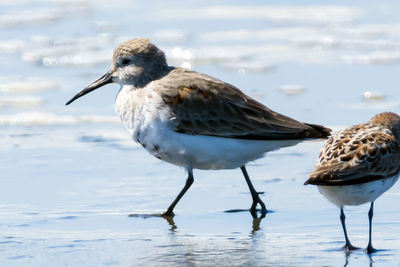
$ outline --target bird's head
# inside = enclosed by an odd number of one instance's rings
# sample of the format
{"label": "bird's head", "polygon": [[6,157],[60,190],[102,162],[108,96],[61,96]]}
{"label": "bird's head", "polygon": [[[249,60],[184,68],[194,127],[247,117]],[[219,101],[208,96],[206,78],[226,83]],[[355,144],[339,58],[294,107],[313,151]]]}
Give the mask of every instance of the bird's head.
{"label": "bird's head", "polygon": [[384,126],[391,130],[397,139],[400,140],[400,115],[399,117],[396,113],[390,112],[384,112],[376,115],[369,121],[376,124],[384,125],[382,126]]}
{"label": "bird's head", "polygon": [[142,38],[138,38],[122,42],[114,51],[111,68],[108,72],[90,84],[85,88],[79,92],[69,101],[65,104],[67,105],[86,94],[109,83],[117,83],[121,85],[131,85],[135,87],[143,87],[150,82],[161,77],[167,73],[169,68],[163,51],[150,42],[149,39]]}

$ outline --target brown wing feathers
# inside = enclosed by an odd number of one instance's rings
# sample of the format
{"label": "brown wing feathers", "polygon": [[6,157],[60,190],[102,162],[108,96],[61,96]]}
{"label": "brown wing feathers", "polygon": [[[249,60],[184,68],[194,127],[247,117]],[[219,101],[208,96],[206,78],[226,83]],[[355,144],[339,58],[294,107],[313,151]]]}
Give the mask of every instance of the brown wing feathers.
{"label": "brown wing feathers", "polygon": [[[386,129],[372,127],[368,124],[351,127],[333,136],[327,141],[322,150],[316,167],[305,184],[326,185],[347,185],[363,183],[381,179],[392,176],[399,172],[400,167],[400,163],[398,155],[399,151],[399,147],[395,141],[394,136],[387,132],[382,132]],[[363,128],[361,133],[358,131]]]}
{"label": "brown wing feathers", "polygon": [[330,130],[320,125],[304,124],[268,109],[264,105],[249,97],[233,86],[205,75],[193,72],[185,71],[177,69],[180,75],[182,85],[174,88],[170,88],[163,96],[164,101],[170,108],[173,113],[173,123],[176,131],[189,134],[195,134],[247,139],[273,140],[315,138],[326,137],[330,134]]}

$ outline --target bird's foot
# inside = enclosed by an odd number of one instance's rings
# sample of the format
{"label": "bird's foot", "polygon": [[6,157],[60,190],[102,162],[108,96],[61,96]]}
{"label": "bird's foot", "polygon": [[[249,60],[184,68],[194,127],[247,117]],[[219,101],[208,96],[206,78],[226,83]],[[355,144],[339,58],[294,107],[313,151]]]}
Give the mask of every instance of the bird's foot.
{"label": "bird's foot", "polygon": [[350,242],[349,242],[347,243],[343,246],[343,250],[344,249],[348,252],[359,249],[361,248],[353,246]]}
{"label": "bird's foot", "polygon": [[161,212],[161,217],[174,217],[175,215],[173,211],[168,210],[166,211],[162,213]]}
{"label": "bird's foot", "polygon": [[[257,209],[259,210],[255,209],[253,210],[251,209],[249,210],[251,214],[254,219],[263,219],[266,215],[268,211],[267,210]],[[258,216],[258,212],[260,212],[260,216]]]}
{"label": "bird's foot", "polygon": [[[257,209],[256,208],[258,203],[260,205],[261,209],[259,210],[261,213],[260,217],[259,218],[264,218],[268,211],[266,208],[266,207],[262,200],[257,196],[254,200],[253,198],[253,203],[250,209],[250,212],[253,217],[254,218],[258,218],[257,213]],[[261,193],[256,193],[259,194]]]}
{"label": "bird's foot", "polygon": [[367,254],[371,254],[378,251],[378,250],[374,248],[370,243],[366,249]]}
{"label": "bird's foot", "polygon": [[150,218],[159,217],[157,218],[162,218],[168,222],[168,224],[172,226],[171,230],[173,230],[177,228],[173,219],[173,217],[174,215],[172,211],[172,215],[163,215],[166,213],[165,212],[163,213],[144,214],[129,214],[129,217],[136,217],[145,219]]}

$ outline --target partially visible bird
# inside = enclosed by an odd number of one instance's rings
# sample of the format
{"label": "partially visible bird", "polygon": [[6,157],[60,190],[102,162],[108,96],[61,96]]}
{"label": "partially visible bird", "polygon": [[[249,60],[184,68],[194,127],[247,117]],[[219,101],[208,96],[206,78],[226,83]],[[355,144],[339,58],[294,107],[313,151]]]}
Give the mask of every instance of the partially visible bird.
{"label": "partially visible bird", "polygon": [[245,94],[234,86],[207,75],[176,67],[168,66],[164,53],[147,39],[140,38],[123,42],[115,49],[110,71],[93,82],[68,101],[67,105],[82,96],[108,83],[119,83],[121,87],[116,99],[115,108],[134,140],[140,144],[151,154],[161,160],[186,168],[188,177],[184,187],[163,215],[172,216],[174,207],[193,183],[193,169],[211,170],[241,168],[251,193],[253,201],[250,210],[255,213],[257,204],[261,205],[261,211],[264,216],[267,211],[265,205],[252,185],[245,167],[246,163],[261,157],[265,152],[296,144],[304,139],[328,137],[331,130],[319,125],[302,123],[273,111]]}
{"label": "partially visible bird", "polygon": [[381,195],[394,185],[398,179],[400,170],[400,118],[396,113],[386,112],[375,115],[371,120],[366,123],[355,125],[338,132],[329,138],[322,149],[317,163],[309,179],[304,183],[317,185],[320,192],[331,202],[340,208],[340,217],[345,238],[345,247],[348,251],[356,249],[351,243],[348,237],[345,224],[345,215],[343,209],[344,205],[359,205],[370,202],[369,219],[369,242],[366,250],[369,254],[376,251],[373,247],[371,242],[372,222],[374,201]]}

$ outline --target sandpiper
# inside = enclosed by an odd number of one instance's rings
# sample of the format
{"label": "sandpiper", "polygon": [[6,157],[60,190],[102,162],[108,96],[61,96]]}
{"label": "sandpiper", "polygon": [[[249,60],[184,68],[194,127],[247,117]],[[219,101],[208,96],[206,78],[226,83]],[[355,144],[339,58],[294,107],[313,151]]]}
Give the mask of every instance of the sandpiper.
{"label": "sandpiper", "polygon": [[164,53],[147,39],[138,38],[121,43],[114,51],[111,68],[108,72],[87,86],[66,103],[68,105],[78,98],[108,83],[117,83],[121,85],[115,104],[115,109],[136,142],[140,144],[151,154],[159,159],[185,168],[188,173],[186,184],[173,202],[162,215],[173,216],[173,208],[193,183],[193,169],[217,170],[222,169],[231,169],[240,167],[250,190],[253,202],[250,210],[254,216],[257,204],[261,206],[262,216],[267,212],[265,205],[254,188],[245,167],[246,163],[261,157],[269,151],[296,144],[304,139],[328,137],[331,130],[319,125],[302,123],[273,111],[245,94],[236,87],[208,75],[168,65]]}
{"label": "sandpiper", "polygon": [[320,192],[323,195],[331,202],[340,208],[340,218],[343,229],[346,242],[344,248],[349,251],[357,248],[352,245],[348,237],[345,224],[345,215],[343,209],[343,205],[359,205],[370,202],[369,217],[369,242],[366,250],[369,254],[376,251],[373,247],[371,241],[371,228],[372,222],[374,201],[381,195],[395,184],[398,179],[400,170],[400,117],[394,113],[386,112],[375,115],[369,122],[352,126],[336,133],[328,139],[322,149],[317,163],[309,179],[304,183],[317,185]]}

